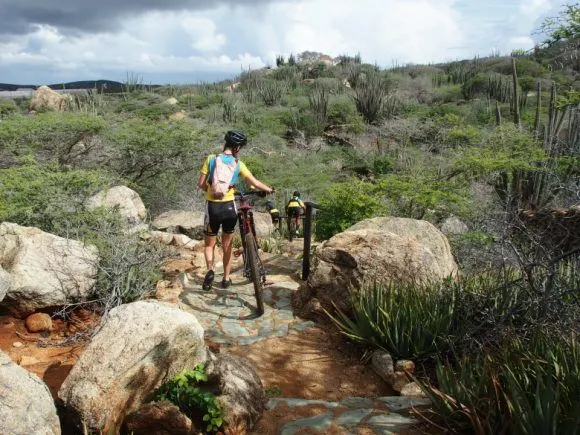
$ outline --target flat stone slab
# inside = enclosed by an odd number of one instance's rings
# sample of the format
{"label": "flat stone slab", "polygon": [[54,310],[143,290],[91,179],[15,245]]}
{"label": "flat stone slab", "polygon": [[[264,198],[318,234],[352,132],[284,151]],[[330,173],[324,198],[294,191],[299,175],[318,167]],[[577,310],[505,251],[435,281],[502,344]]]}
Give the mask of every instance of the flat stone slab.
{"label": "flat stone slab", "polygon": [[[204,291],[199,280],[187,280],[180,298],[181,308],[194,314],[199,320],[205,331],[205,339],[216,343],[227,344],[249,345],[270,337],[284,336],[294,331],[301,331],[312,326],[314,322],[304,320],[294,316],[291,305],[291,293],[301,285],[280,271],[284,268],[297,270],[300,263],[286,258],[280,258],[267,262],[267,282],[262,293],[265,311],[262,316],[257,317],[255,294],[253,284],[243,277],[239,270],[231,274],[232,284],[228,289],[221,289],[222,276],[217,274],[211,291]],[[268,273],[269,268],[275,269],[272,273]]]}
{"label": "flat stone slab", "polygon": [[[366,434],[396,434],[402,431],[407,434],[414,434],[412,426],[420,421],[415,418],[394,411],[396,410],[407,414],[412,407],[426,406],[430,403],[428,399],[409,398],[395,396],[391,397],[381,397],[376,399],[356,397],[345,398],[339,402],[328,402],[321,400],[311,400],[292,398],[271,398],[266,407],[269,412],[280,406],[287,406],[293,408],[301,407],[305,409],[312,408],[314,415],[285,422],[280,433],[287,435],[292,435],[302,433],[316,434],[335,433],[358,433],[357,429],[364,428]],[[393,404],[395,409],[391,408],[388,404]]]}

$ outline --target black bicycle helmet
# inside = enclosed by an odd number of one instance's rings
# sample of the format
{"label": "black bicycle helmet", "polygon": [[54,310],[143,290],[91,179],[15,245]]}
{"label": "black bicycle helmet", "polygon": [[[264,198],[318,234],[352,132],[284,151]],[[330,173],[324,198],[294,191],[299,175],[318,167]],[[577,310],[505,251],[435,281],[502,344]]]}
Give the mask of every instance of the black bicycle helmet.
{"label": "black bicycle helmet", "polygon": [[228,131],[225,136],[224,138],[227,145],[234,147],[241,147],[247,144],[247,139],[245,135],[241,132],[237,131]]}
{"label": "black bicycle helmet", "polygon": [[293,196],[296,197],[300,197],[300,192],[298,191],[294,191]]}

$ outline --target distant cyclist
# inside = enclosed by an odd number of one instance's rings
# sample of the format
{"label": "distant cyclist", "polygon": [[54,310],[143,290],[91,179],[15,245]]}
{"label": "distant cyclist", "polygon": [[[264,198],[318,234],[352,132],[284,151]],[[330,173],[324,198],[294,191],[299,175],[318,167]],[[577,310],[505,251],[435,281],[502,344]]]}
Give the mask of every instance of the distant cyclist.
{"label": "distant cyclist", "polygon": [[300,191],[294,191],[292,197],[289,201],[286,206],[286,211],[288,219],[288,225],[290,226],[291,219],[296,219],[296,234],[298,234],[299,223],[299,219],[300,215],[304,213],[305,209],[305,206],[303,202],[300,197]]}
{"label": "distant cyclist", "polygon": [[269,214],[272,220],[272,223],[276,226],[278,225],[280,218],[280,214],[279,210],[275,207],[275,205],[272,201],[268,200],[267,202],[266,200],[265,208],[266,210]]}
{"label": "distant cyclist", "polygon": [[205,247],[204,251],[207,269],[202,288],[210,291],[213,282],[215,273],[214,266],[214,254],[218,230],[222,227],[222,239],[224,276],[221,284],[222,288],[228,288],[231,284],[230,274],[231,268],[232,241],[237,221],[237,215],[234,198],[234,185],[240,175],[245,181],[259,190],[270,193],[274,190],[254,177],[243,162],[237,158],[240,149],[247,144],[247,138],[243,133],[236,131],[228,131],[225,136],[225,144],[222,153],[209,155],[206,159],[201,169],[201,174],[198,181],[198,187],[205,192],[206,205],[205,220]]}

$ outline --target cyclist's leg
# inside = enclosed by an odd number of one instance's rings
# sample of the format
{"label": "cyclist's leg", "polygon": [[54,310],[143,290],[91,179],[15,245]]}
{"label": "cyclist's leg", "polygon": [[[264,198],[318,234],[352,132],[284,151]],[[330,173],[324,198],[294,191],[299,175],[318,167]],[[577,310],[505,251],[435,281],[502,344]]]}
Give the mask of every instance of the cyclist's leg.
{"label": "cyclist's leg", "polygon": [[207,270],[202,287],[205,291],[211,289],[214,277],[214,257],[217,235],[220,225],[216,213],[215,206],[213,202],[206,201],[206,209],[204,225],[205,229],[204,244],[205,242],[204,253]]}
{"label": "cyclist's leg", "polygon": [[235,227],[238,219],[233,201],[230,203],[224,203],[221,211],[222,223],[222,241],[223,253],[224,275],[224,282],[229,281],[230,277],[229,277],[231,270],[232,243],[235,232]]}

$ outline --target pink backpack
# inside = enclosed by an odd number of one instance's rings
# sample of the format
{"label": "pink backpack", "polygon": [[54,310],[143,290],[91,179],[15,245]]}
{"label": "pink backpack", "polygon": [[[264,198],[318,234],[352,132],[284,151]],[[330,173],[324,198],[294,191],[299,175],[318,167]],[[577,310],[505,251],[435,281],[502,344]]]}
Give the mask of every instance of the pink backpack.
{"label": "pink backpack", "polygon": [[227,164],[222,161],[221,155],[214,156],[213,170],[210,179],[210,190],[213,198],[220,199],[224,197],[234,183],[234,178],[236,175],[238,167],[238,159],[234,159],[231,164]]}

